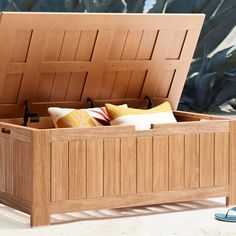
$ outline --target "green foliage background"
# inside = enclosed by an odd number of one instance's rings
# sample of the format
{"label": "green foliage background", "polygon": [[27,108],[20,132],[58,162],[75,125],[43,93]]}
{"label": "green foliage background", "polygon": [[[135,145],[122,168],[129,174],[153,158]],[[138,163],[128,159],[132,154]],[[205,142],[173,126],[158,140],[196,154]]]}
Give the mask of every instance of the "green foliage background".
{"label": "green foliage background", "polygon": [[210,112],[221,112],[236,113],[236,0],[0,0],[0,11],[36,11],[59,12],[123,12],[140,13],[144,12],[151,13],[202,13],[206,14],[206,19],[197,46],[194,57],[179,105],[179,109],[184,110],[209,113]]}

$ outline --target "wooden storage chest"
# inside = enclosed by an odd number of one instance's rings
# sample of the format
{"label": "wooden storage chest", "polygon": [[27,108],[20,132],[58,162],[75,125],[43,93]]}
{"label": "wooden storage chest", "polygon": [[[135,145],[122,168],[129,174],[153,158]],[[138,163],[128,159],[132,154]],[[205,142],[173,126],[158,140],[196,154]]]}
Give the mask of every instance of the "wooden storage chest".
{"label": "wooden storage chest", "polygon": [[[93,98],[97,106],[103,106],[106,101],[116,104],[126,103],[132,107],[145,107],[147,102],[144,98],[148,95],[155,105],[168,100],[176,110],[204,17],[203,15],[116,14],[2,13],[0,17],[0,118],[0,202],[31,215],[31,226],[50,224],[50,215],[54,213],[78,211],[83,210],[165,203],[221,196],[226,196],[229,204],[236,203],[235,187],[236,183],[236,145],[236,122],[219,117],[176,111],[174,113],[179,122],[175,124],[153,125],[151,130],[136,131],[133,126],[90,127],[77,129],[54,129],[46,109],[51,106],[70,107],[87,107],[87,97]],[[23,126],[24,101],[29,100],[31,110],[39,114],[40,123],[29,123],[28,127]]]}

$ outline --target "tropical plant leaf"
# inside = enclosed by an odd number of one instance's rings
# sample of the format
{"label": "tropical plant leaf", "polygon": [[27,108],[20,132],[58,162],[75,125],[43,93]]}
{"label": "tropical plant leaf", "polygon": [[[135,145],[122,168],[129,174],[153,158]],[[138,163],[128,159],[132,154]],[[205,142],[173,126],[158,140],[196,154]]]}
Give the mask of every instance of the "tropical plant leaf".
{"label": "tropical plant leaf", "polygon": [[234,68],[228,72],[223,73],[227,76],[234,77],[236,77],[236,68]]}
{"label": "tropical plant leaf", "polygon": [[8,0],[1,0],[0,3],[0,10],[3,11],[9,3]]}
{"label": "tropical plant leaf", "polygon": [[166,6],[166,11],[164,12],[173,13],[189,13],[193,12],[193,11],[195,4],[195,0],[180,0],[176,1],[168,1],[167,8]]}
{"label": "tropical plant leaf", "polygon": [[136,13],[142,13],[144,10],[145,0],[126,0],[127,6],[127,12]]}
{"label": "tropical plant leaf", "polygon": [[[195,58],[200,57],[202,57],[202,53],[203,49],[207,43],[209,48],[209,52],[213,51],[223,40],[234,27],[235,26],[236,10],[236,2],[234,5],[230,7],[223,10],[223,12],[219,13],[214,17],[205,22],[200,36],[199,39],[197,48],[194,55]],[[214,40],[211,39],[214,38]]]}
{"label": "tropical plant leaf", "polygon": [[209,0],[197,0],[199,1],[194,1],[194,7],[193,12],[196,13],[203,12],[206,8],[210,2]]}
{"label": "tropical plant leaf", "polygon": [[220,105],[226,101],[227,101],[235,97],[236,91],[236,80],[227,80],[225,79],[220,90],[214,98],[210,105],[208,109],[210,110],[215,107]]}
{"label": "tropical plant leaf", "polygon": [[205,8],[202,9],[201,13],[204,13],[206,16],[206,20],[207,20],[212,17],[212,16],[216,11],[220,4],[221,4],[222,0],[210,0],[210,1],[208,0],[208,3]]}
{"label": "tropical plant leaf", "polygon": [[165,10],[166,6],[168,2],[168,0],[156,0],[156,2],[153,6],[148,12],[149,13],[163,13]]}

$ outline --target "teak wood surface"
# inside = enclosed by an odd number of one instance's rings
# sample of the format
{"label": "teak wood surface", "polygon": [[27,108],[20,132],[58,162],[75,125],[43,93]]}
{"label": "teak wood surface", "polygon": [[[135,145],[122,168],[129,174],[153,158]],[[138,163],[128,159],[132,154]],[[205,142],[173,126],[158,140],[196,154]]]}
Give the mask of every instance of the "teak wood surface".
{"label": "teak wood surface", "polygon": [[222,196],[226,196],[228,205],[236,203],[236,122],[221,117],[175,111],[174,114],[179,122],[175,124],[153,124],[151,130],[137,131],[131,126],[89,127],[77,129],[54,129],[50,118],[41,117],[39,123],[29,123],[29,127],[22,127],[23,101],[28,98],[33,111],[46,116],[46,111],[48,106],[77,107],[87,106],[86,101],[87,97],[93,98],[98,106],[105,102],[126,103],[130,106],[142,107],[146,106],[145,95],[150,95],[155,105],[167,100],[176,109],[203,19],[203,15],[87,14],[3,13],[0,17],[0,49],[2,60],[0,67],[0,202],[30,215],[32,226],[45,225],[50,224],[50,214],[104,208],[112,208],[183,201]]}
{"label": "teak wood surface", "polygon": [[87,98],[92,98],[98,107],[106,102],[117,104],[126,103],[133,107],[146,107],[145,95],[152,97],[154,105],[169,100],[173,109],[177,108],[184,84],[204,18],[201,14],[184,15],[178,14],[91,14],[7,13],[0,13],[0,51],[1,55],[0,72],[0,118],[11,118],[22,117],[24,108],[24,101],[28,100],[33,111],[41,116],[48,116],[47,108],[51,106],[70,107],[88,107]]}

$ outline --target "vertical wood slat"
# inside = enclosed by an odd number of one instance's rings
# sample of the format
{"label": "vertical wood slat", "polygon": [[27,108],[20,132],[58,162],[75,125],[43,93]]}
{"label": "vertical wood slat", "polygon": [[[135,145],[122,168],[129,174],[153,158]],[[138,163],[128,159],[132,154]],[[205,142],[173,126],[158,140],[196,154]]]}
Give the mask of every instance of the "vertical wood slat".
{"label": "vertical wood slat", "polygon": [[22,74],[8,74],[7,76],[6,74],[6,79],[4,85],[4,91],[8,91],[7,93],[3,93],[0,99],[1,103],[10,104],[14,104],[17,102],[17,98],[21,83],[22,79]]}
{"label": "vertical wood slat", "polygon": [[188,30],[186,35],[184,44],[181,53],[179,62],[181,66],[179,66],[177,70],[176,68],[175,76],[172,83],[170,88],[169,91],[168,99],[171,104],[173,109],[177,109],[180,98],[185,81],[191,61],[191,60],[188,59],[193,57],[194,49],[198,39],[200,29],[196,30]]}
{"label": "vertical wood slat", "polygon": [[[51,30],[49,34],[47,43],[45,53],[43,60],[47,62],[52,61],[58,61],[59,59],[60,54],[61,50],[61,46],[63,42],[65,30]],[[35,97],[35,101],[40,102],[48,102],[49,100],[50,94],[52,87],[55,74],[56,73],[44,73],[39,75],[39,81],[37,87],[37,92]]]}
{"label": "vertical wood slat", "polygon": [[[81,32],[82,31],[66,31],[61,50],[59,61],[74,61],[75,58]],[[56,73],[53,84],[50,96],[50,101],[64,101],[66,95],[71,73]]]}
{"label": "vertical wood slat", "polygon": [[147,193],[152,192],[152,177],[153,179],[152,170],[152,137],[140,137],[138,138],[137,139],[137,193]]}
{"label": "vertical wood slat", "polygon": [[[26,200],[30,201],[31,191],[31,187],[30,183],[31,179],[30,153],[30,144],[26,142],[15,140],[9,143],[9,139],[5,139],[6,148],[10,147],[10,150],[5,149],[5,156],[7,161],[6,164],[6,179],[7,193],[12,194],[17,197]],[[12,154],[8,153],[12,151]]]}
{"label": "vertical wood slat", "polygon": [[184,30],[179,30],[174,32],[174,38],[173,38],[171,50],[168,51],[168,53],[167,58],[170,59],[179,59],[182,48],[185,41],[186,31]]}
{"label": "vertical wood slat", "polygon": [[[13,38],[12,47],[12,51],[10,50],[8,51],[12,54],[11,55],[9,60],[12,62],[25,62],[26,60],[29,42],[30,42],[31,34],[31,30],[16,30]],[[8,91],[7,93],[3,93],[1,97],[1,102],[4,103],[9,104],[13,104],[17,102],[18,91],[19,91],[21,83],[22,78],[22,74],[6,74],[6,79],[4,83],[4,91]]]}
{"label": "vertical wood slat", "polygon": [[168,136],[157,136],[153,137],[153,192],[163,191],[168,190],[168,186],[169,178],[168,179],[169,173],[168,167],[169,163],[168,161],[169,149]]}
{"label": "vertical wood slat", "polygon": [[[149,60],[151,57],[155,43],[156,38],[157,34],[157,31],[146,31],[146,29],[143,33],[141,41],[139,46],[138,51],[136,58],[136,60]],[[134,71],[131,76],[127,90],[126,97],[127,98],[139,98],[142,88],[146,74],[146,71]]]}
{"label": "vertical wood slat", "polygon": [[13,140],[11,139],[5,139],[5,152],[6,160],[5,158],[6,170],[6,193],[11,194],[12,196],[13,192]]}
{"label": "vertical wood slat", "polygon": [[118,139],[105,139],[104,142],[104,196],[107,197],[118,195],[120,194],[120,139],[116,138]]}
{"label": "vertical wood slat", "polygon": [[31,166],[30,153],[31,149],[30,148],[30,144],[25,142],[21,142],[20,147],[21,145],[21,158],[20,156],[21,162],[21,169],[20,174],[21,172],[20,179],[20,184],[21,182],[20,189],[20,198],[31,201],[31,185],[30,187],[31,179]]}
{"label": "vertical wood slat", "polygon": [[52,151],[51,162],[51,200],[53,201],[68,200],[68,187],[69,189],[68,182],[68,164],[69,160],[68,153],[68,142],[55,142],[57,143],[52,143],[52,148],[51,146]]}
{"label": "vertical wood slat", "polygon": [[82,141],[73,141],[69,143],[69,199],[77,199],[86,198],[86,141],[84,140]]}
{"label": "vertical wood slat", "polygon": [[183,189],[184,187],[184,135],[173,135],[169,136],[169,188],[170,190],[174,190]]}
{"label": "vertical wood slat", "polygon": [[0,138],[0,192],[6,192],[6,157],[5,152],[6,152],[5,148],[6,150],[5,142],[5,138],[1,137]]}
{"label": "vertical wood slat", "polygon": [[[86,100],[88,97],[97,98],[98,91],[101,86],[103,75],[103,64],[107,59],[110,48],[112,42],[112,38],[113,34],[111,30],[99,30],[95,44],[95,45],[91,61],[91,69],[87,77],[86,82],[84,86],[82,97],[82,100]],[[94,78],[96,78],[96,86],[94,86]]]}
{"label": "vertical wood slat", "polygon": [[136,164],[137,166],[136,155],[137,146],[136,142],[136,138],[122,138],[121,141],[121,194],[135,194],[136,192],[136,173],[137,169]]}
{"label": "vertical wood slat", "polygon": [[188,188],[195,188],[199,187],[199,182],[200,178],[199,173],[200,164],[199,149],[199,134],[186,134],[185,137],[185,187]]}
{"label": "vertical wood slat", "polygon": [[200,134],[200,187],[212,187],[214,184],[214,133],[203,133],[205,134]]}
{"label": "vertical wood slat", "polygon": [[14,196],[20,197],[20,193],[21,189],[20,190],[21,184],[21,151],[21,147],[20,142],[22,141],[14,140],[13,143],[13,192]]}
{"label": "vertical wood slat", "polygon": [[[137,31],[129,31],[125,44],[122,56],[122,60],[134,60],[137,56],[140,43],[143,31],[142,33],[141,29],[140,31],[135,30]],[[127,90],[128,90],[129,82],[132,75],[132,72],[122,71],[117,73],[117,76],[114,85],[113,90],[116,93],[112,93],[112,98],[114,99],[119,98],[117,99],[125,98]]]}
{"label": "vertical wood slat", "polygon": [[[118,30],[114,32],[114,33],[112,41],[111,46],[108,57],[108,60],[112,61],[113,60],[120,60],[122,56],[122,54],[127,36],[128,32],[127,30]],[[100,88],[100,92],[98,98],[99,99],[109,99],[112,97],[110,96],[115,96],[117,95],[113,94],[113,89],[116,77],[118,73],[119,72],[104,72],[103,81],[103,83],[101,87]]]}
{"label": "vertical wood slat", "polygon": [[28,48],[30,42],[32,31],[33,30],[16,30],[14,39],[13,48],[11,53],[11,57],[10,61],[13,62],[25,62],[27,58]]}
{"label": "vertical wood slat", "polygon": [[2,30],[1,28],[0,33],[0,43],[1,47],[0,48],[0,52],[1,58],[4,58],[4,60],[1,60],[0,67],[0,79],[1,77],[0,84],[0,99],[3,93],[6,76],[5,71],[10,60],[11,52],[12,54],[12,49],[14,41],[14,31],[12,30]]}
{"label": "vertical wood slat", "polygon": [[163,83],[159,83],[158,88],[158,95],[161,97],[168,97],[170,87],[174,78],[176,70],[170,69],[166,70],[165,71],[162,78],[165,82]]}
{"label": "vertical wood slat", "polygon": [[17,99],[18,104],[23,104],[23,103],[27,98],[29,101],[33,101],[35,96],[35,92],[37,88],[37,85],[39,80],[41,63],[42,63],[46,46],[47,38],[48,38],[49,30],[37,29],[33,31],[29,48],[29,50],[26,64],[27,63],[29,70],[25,71],[22,81],[21,85],[21,89],[19,91],[18,101]]}
{"label": "vertical wood slat", "polygon": [[168,52],[167,48],[169,48],[171,44],[173,36],[173,32],[172,34],[171,31],[165,30],[159,30],[155,46],[152,57],[152,60],[150,66],[151,70],[148,71],[142,91],[142,97],[143,97],[148,94],[148,96],[153,97],[158,97],[159,91],[159,84],[162,83],[163,72],[165,68],[163,63],[165,60],[167,56]]}
{"label": "vertical wood slat", "polygon": [[[77,50],[75,61],[90,61],[91,59],[95,41],[96,39],[97,31],[95,30],[82,30]],[[67,92],[66,97],[66,101],[78,101],[80,100],[85,81],[86,80],[87,72],[82,72],[80,73],[73,73],[71,74],[70,83],[69,83]]]}
{"label": "vertical wood slat", "polygon": [[229,133],[225,132],[227,133],[215,133],[215,186],[220,186],[227,185],[229,180],[228,179],[229,167],[228,169],[229,159]]}
{"label": "vertical wood slat", "polygon": [[91,198],[102,197],[103,195],[103,140],[99,139],[97,140],[88,140],[87,143],[87,198]]}

